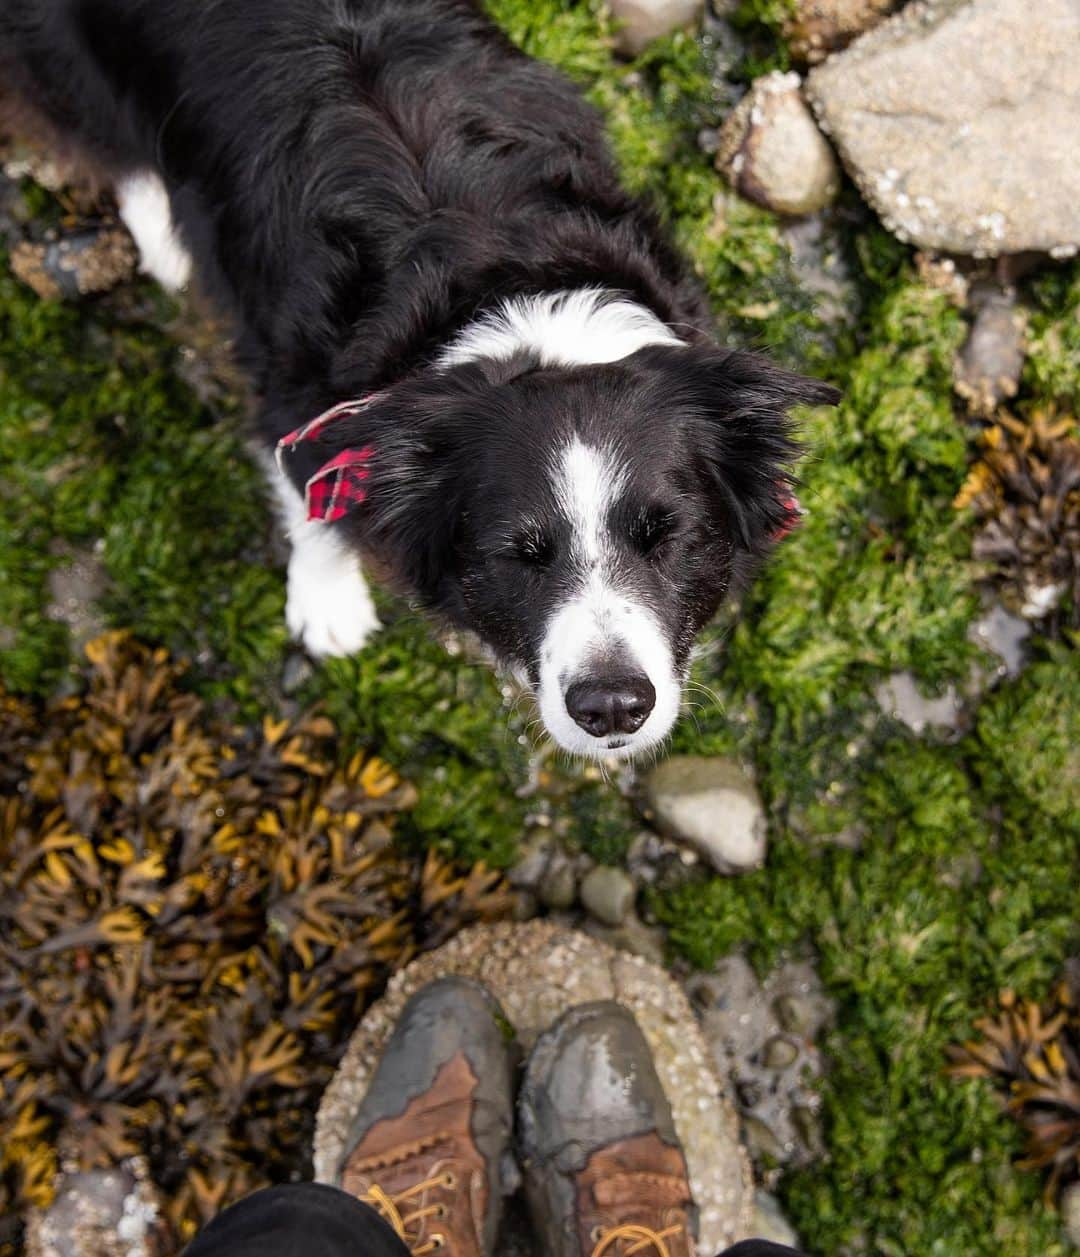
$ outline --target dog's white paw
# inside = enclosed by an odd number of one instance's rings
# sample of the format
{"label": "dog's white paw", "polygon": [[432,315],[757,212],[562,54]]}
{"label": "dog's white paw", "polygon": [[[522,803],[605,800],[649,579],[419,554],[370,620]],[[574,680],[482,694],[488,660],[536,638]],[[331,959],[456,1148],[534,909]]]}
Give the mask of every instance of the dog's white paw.
{"label": "dog's white paw", "polygon": [[345,656],[359,651],[380,627],[373,601],[359,563],[355,557],[328,542],[324,547],[306,544],[295,547],[289,563],[286,616],[289,632],[315,656]]}
{"label": "dog's white paw", "polygon": [[119,182],[115,190],[121,218],[135,241],[140,255],[140,270],[154,278],[169,292],[179,292],[187,286],[192,273],[192,259],[177,235],[172,218],[168,193],[160,177],[149,170],[126,176]]}

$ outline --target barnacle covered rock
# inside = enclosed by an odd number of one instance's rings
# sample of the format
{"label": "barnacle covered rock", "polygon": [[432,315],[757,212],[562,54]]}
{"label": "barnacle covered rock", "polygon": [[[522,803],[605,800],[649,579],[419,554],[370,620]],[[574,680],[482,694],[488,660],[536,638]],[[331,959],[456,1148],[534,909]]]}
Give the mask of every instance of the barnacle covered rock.
{"label": "barnacle covered rock", "polygon": [[999,1016],[980,1019],[975,1025],[981,1037],[950,1048],[951,1074],[956,1077],[983,1077],[994,1081],[1002,1088],[1007,1110],[1027,1133],[1028,1138],[1021,1169],[1047,1169],[1046,1198],[1052,1203],[1061,1187],[1080,1177],[1080,1014],[1075,991],[1063,980],[1045,1006],[1029,999],[1018,999],[1011,990],[1001,993]]}
{"label": "barnacle covered rock", "polygon": [[41,242],[21,242],[12,250],[10,262],[13,273],[44,300],[75,300],[82,296],[106,292],[134,276],[138,260],[137,250],[129,234],[119,224],[97,223],[79,227],[54,239]]}
{"label": "barnacle covered rock", "polygon": [[824,60],[829,53],[845,46],[860,34],[878,23],[899,5],[898,0],[793,0],[790,12],[782,25],[782,31],[794,60],[814,65]]}
{"label": "barnacle covered rock", "polygon": [[1026,618],[1046,621],[1049,630],[1080,626],[1080,446],[1075,419],[1036,409],[1027,421],[1002,413],[997,424],[982,435],[982,458],[973,468],[955,501],[958,509],[972,508],[980,523],[974,544],[975,557],[989,565],[994,580],[1000,585],[1006,602]]}
{"label": "barnacle covered rock", "polygon": [[212,720],[200,699],[179,687],[179,667],[121,634],[109,634],[86,647],[92,668],[86,694],[57,701],[43,714],[0,694],[0,1218],[50,1204],[58,1165],[88,1171],[146,1153],[181,1241],[227,1202],[260,1185],[304,1171],[316,1100],[371,992],[415,952],[419,936],[441,937],[460,923],[500,915],[506,893],[484,869],[463,876],[451,868],[426,877],[391,846],[394,817],[413,803],[413,791],[383,761],[360,752],[339,763],[329,719],[313,714],[244,730]]}

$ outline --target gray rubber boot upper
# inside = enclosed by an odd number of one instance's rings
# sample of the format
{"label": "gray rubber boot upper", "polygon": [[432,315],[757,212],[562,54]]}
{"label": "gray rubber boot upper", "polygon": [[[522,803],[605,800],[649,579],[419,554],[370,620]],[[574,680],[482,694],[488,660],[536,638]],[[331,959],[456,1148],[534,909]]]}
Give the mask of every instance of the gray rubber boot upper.
{"label": "gray rubber boot upper", "polygon": [[[487,1204],[482,1225],[482,1251],[492,1253],[501,1214],[513,1121],[513,1064],[510,1052],[512,1031],[495,998],[482,985],[464,978],[450,977],[431,982],[408,1001],[388,1042],[351,1126],[335,1181],[339,1182],[351,1156],[361,1143],[378,1142],[380,1132],[372,1130],[380,1123],[401,1119],[409,1107],[420,1111],[419,1128],[432,1115],[423,1113],[423,1106],[443,1068],[463,1055],[476,1081],[471,1102],[470,1134],[485,1163],[488,1181]],[[404,1136],[411,1139],[413,1133],[406,1128]]]}
{"label": "gray rubber boot upper", "polygon": [[667,1098],[659,1081],[648,1044],[630,1012],[617,1002],[605,1001],[573,1008],[539,1039],[527,1064],[519,1099],[519,1148],[530,1206],[546,1257],[579,1257],[583,1250],[577,1220],[578,1188],[576,1177],[596,1151],[654,1132],[669,1148],[681,1150]]}

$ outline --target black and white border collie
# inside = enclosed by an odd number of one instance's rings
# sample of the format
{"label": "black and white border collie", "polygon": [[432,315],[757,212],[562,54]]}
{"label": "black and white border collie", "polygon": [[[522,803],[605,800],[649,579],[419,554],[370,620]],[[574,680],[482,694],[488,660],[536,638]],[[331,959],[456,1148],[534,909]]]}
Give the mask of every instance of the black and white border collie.
{"label": "black and white border collie", "polygon": [[596,114],[559,73],[522,55],[470,0],[4,0],[0,8],[0,92],[111,181],[149,271],[178,288],[190,272],[236,325],[239,353],[260,398],[259,426],[292,545],[287,613],[290,630],[318,655],[356,652],[379,626],[361,567],[387,580],[434,614],[475,634],[533,687],[545,727],[559,746],[576,755],[626,757],[661,743],[677,718],[693,637],[792,522],[790,407],[834,401],[834,390],[713,342],[705,298],[649,209],[621,188]]}

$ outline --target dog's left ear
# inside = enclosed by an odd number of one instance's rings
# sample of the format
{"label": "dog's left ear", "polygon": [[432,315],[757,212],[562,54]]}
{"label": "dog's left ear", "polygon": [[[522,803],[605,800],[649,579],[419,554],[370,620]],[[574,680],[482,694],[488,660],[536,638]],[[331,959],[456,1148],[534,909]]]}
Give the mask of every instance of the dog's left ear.
{"label": "dog's left ear", "polygon": [[841,393],[832,385],[784,370],[755,353],[694,345],[684,349],[662,351],[673,374],[668,401],[676,401],[688,415],[691,445],[698,472],[723,519],[724,531],[742,549],[755,555],[791,530],[798,518],[798,505],[794,495],[793,466],[801,450],[790,415],[796,406],[836,404]]}

